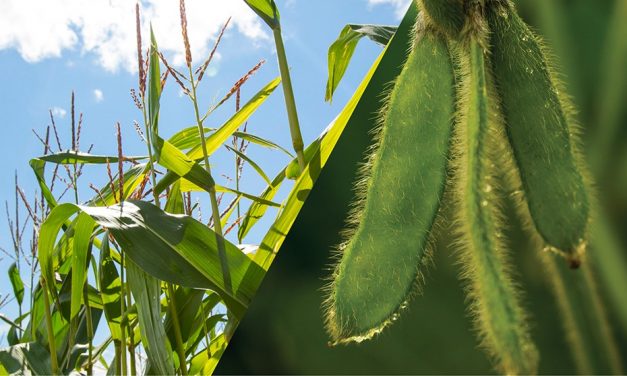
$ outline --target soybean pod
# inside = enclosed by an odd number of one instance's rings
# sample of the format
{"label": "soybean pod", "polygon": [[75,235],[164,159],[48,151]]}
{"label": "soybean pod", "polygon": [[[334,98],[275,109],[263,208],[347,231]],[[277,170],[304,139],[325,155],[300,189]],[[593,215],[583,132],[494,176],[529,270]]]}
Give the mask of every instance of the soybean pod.
{"label": "soybean pod", "polygon": [[487,14],[491,35],[491,60],[500,98],[508,136],[519,172],[526,201],[533,224],[547,245],[557,249],[574,258],[584,245],[589,217],[589,199],[584,178],[577,153],[576,134],[569,111],[568,101],[560,91],[560,85],[548,61],[539,39],[516,13],[510,2],[500,1],[489,8]]}
{"label": "soybean pod", "polygon": [[421,275],[421,268],[428,258],[429,241],[446,184],[449,145],[455,108],[454,75],[447,43],[442,35],[426,28],[420,15],[417,24],[414,45],[389,97],[387,105],[381,115],[376,147],[363,170],[357,193],[358,200],[350,221],[350,234],[339,248],[341,259],[336,266],[327,301],[326,326],[333,341],[338,343],[368,339],[380,331],[397,317],[399,310],[405,306]]}
{"label": "soybean pod", "polygon": [[461,244],[460,263],[463,268],[462,276],[468,281],[467,290],[472,314],[481,339],[481,344],[493,360],[499,372],[507,374],[533,374],[537,371],[538,353],[531,339],[525,315],[509,269],[505,247],[502,243],[502,226],[496,184],[496,167],[492,162],[495,158],[494,141],[492,135],[499,118],[494,111],[493,94],[489,87],[483,47],[473,36],[470,41],[456,48],[459,60],[458,69],[463,70],[457,75],[463,79],[459,89],[459,114],[456,129],[456,158],[458,217]]}
{"label": "soybean pod", "polygon": [[464,4],[463,0],[420,0],[421,8],[425,13],[430,24],[444,32],[450,37],[455,38],[461,33],[465,24],[466,18],[464,10]]}

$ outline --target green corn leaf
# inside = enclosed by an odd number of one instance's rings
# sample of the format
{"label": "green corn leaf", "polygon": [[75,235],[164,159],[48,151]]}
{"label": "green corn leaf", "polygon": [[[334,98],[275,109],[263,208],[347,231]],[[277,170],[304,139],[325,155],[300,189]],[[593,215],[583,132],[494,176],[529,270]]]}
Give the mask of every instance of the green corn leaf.
{"label": "green corn leaf", "polygon": [[234,315],[241,317],[250,301],[264,272],[234,245],[225,240],[227,260],[230,270],[230,281],[225,280],[222,275],[221,262],[217,251],[216,234],[204,225],[190,217],[177,215],[169,215],[150,203],[138,201],[125,201],[123,206],[97,207],[78,206],[69,203],[63,204],[54,209],[41,227],[39,257],[43,276],[49,281],[53,281],[53,271],[54,243],[63,223],[74,214],[80,211],[90,215],[97,223],[107,229],[134,262],[147,272],[161,280],[188,287],[208,289],[218,292]]}
{"label": "green corn leaf", "polygon": [[400,73],[401,68],[397,62],[404,60],[410,43],[409,30],[413,27],[417,13],[416,4],[412,5],[401,26],[404,31],[396,35],[377,59],[348,103],[336,119],[330,125],[326,136],[320,146],[320,150],[312,158],[301,175],[296,181],[294,187],[284,204],[284,209],[280,214],[263,240],[254,258],[255,262],[267,270],[272,262],[302,207],[321,171],[346,127],[357,126],[374,128],[376,116],[382,105],[380,96],[390,82],[394,80]]}
{"label": "green corn leaf", "polygon": [[212,341],[209,347],[211,355],[210,358],[207,351],[202,351],[191,360],[191,364],[189,372],[190,375],[208,375],[212,374],[228,344],[224,335],[223,334],[212,340]]}
{"label": "green corn leaf", "polygon": [[52,193],[47,185],[45,178],[45,161],[38,159],[32,159],[28,162],[34,172],[41,190],[47,203],[50,208],[57,206],[57,202]]}
{"label": "green corn leaf", "polygon": [[8,273],[9,279],[11,283],[13,289],[13,293],[19,305],[21,305],[23,301],[24,293],[24,285],[18,270],[16,262],[9,267]]}
{"label": "green corn leaf", "polygon": [[[227,263],[229,267],[231,280],[226,282],[222,275],[221,262],[217,251],[216,234],[206,226],[190,217],[178,215],[171,215],[151,204],[139,201],[126,201],[122,208],[118,205],[106,208],[83,207],[79,208],[91,215],[99,224],[108,229],[113,236],[124,250],[126,255],[145,271],[161,280],[187,287],[208,289],[219,293],[236,316],[241,317],[255,292],[254,285],[263,274],[262,270],[256,265],[233,244],[225,240]],[[248,272],[255,277],[249,279],[243,279]]]}
{"label": "green corn leaf", "polygon": [[[271,207],[281,207],[281,205],[272,201],[246,193],[233,189],[215,184],[215,188],[217,192],[231,193],[236,195],[241,196],[259,204]],[[185,192],[198,191],[202,191],[202,189],[192,182],[183,179],[181,182],[181,191]]]}
{"label": "green corn leaf", "polygon": [[148,110],[150,133],[149,137],[154,149],[157,159],[161,149],[159,143],[159,131],[158,127],[161,93],[161,84],[160,61],[158,53],[158,48],[155,36],[151,25],[151,37],[150,56],[149,61],[150,63],[148,75]]}
{"label": "green corn leaf", "polygon": [[90,216],[84,213],[80,213],[77,218],[74,231],[73,242],[74,247],[72,255],[72,277],[71,310],[70,319],[72,319],[78,314],[82,301],[84,286],[87,276],[87,261],[91,252],[90,248],[92,231],[96,223]]}
{"label": "green corn leaf", "polygon": [[131,260],[127,260],[128,282],[137,307],[142,344],[147,354],[151,366],[158,374],[169,375],[175,375],[173,364],[172,353],[172,349],[164,328],[161,317],[160,297],[161,293],[159,280],[146,273]]}
{"label": "green corn leaf", "polygon": [[180,185],[180,180],[173,184],[170,188],[166,202],[165,211],[171,214],[184,214],[184,206],[183,197],[181,193]]}
{"label": "green corn leaf", "polygon": [[0,349],[0,371],[2,374],[13,375],[32,374],[39,375],[48,375],[52,374],[52,370],[50,360],[50,356],[46,348],[37,342],[32,342],[15,345],[8,348]]}
{"label": "green corn leaf", "polygon": [[[171,144],[179,149],[184,150],[193,148],[199,146],[201,142],[197,126],[191,126],[180,131],[168,139]],[[286,149],[271,141],[247,132],[236,131],[232,134],[234,136],[260,146],[271,149],[279,150],[293,158],[293,155]],[[207,137],[217,129],[204,127],[205,138]]]}
{"label": "green corn leaf", "polygon": [[233,148],[227,145],[226,144],[226,148],[234,153],[240,158],[248,163],[262,178],[266,183],[271,184],[271,181],[261,167],[249,157],[245,154],[236,149]]}
{"label": "green corn leaf", "polygon": [[245,3],[273,30],[280,27],[280,16],[279,11],[274,1],[275,0],[244,0]]}
{"label": "green corn leaf", "polygon": [[329,74],[326,89],[325,100],[330,102],[336,89],[345,73],[359,41],[365,36],[379,44],[385,46],[395,33],[397,28],[392,26],[350,24],[344,27],[336,41],[329,47],[328,56],[328,70]]}
{"label": "green corn leaf", "polygon": [[[242,196],[238,194],[236,198],[235,198],[231,208],[222,216],[221,221],[222,228],[225,228],[232,215],[235,211],[237,209],[238,205],[241,200]],[[255,203],[257,202],[252,202]]]}
{"label": "green corn leaf", "polygon": [[[176,176],[172,181],[173,183],[178,178],[184,178],[192,182],[203,190],[208,191],[212,190],[215,185],[213,178],[209,174],[202,166],[191,159],[183,152],[162,139],[158,138],[156,142],[160,151],[158,158],[158,163],[168,169]],[[167,174],[162,180],[166,180]],[[164,186],[163,190],[168,186]]]}
{"label": "green corn leaf", "polygon": [[[242,241],[253,227],[263,216],[266,212],[269,206],[256,201],[254,201],[249,208],[241,223],[238,233],[238,240]],[[282,169],[272,181],[264,190],[259,197],[260,198],[267,201],[271,201],[275,196],[286,177],[286,170]]]}
{"label": "green corn leaf", "polygon": [[[177,148],[183,150],[189,149],[196,146],[200,144],[200,137],[197,125],[193,125],[185,128],[179,131],[169,138],[167,141]],[[205,136],[216,130],[214,128],[210,128],[204,127],[203,131]]]}
{"label": "green corn leaf", "polygon": [[121,321],[122,317],[121,306],[121,282],[118,271],[112,258],[109,242],[109,233],[105,232],[103,239],[100,253],[100,257],[98,273],[99,287],[101,295],[104,312],[111,336],[115,341],[122,341],[122,336]]}
{"label": "green corn leaf", "polygon": [[[65,165],[82,164],[98,164],[117,163],[119,159],[117,156],[105,156],[95,155],[69,150],[57,153],[45,155],[38,158],[39,159],[48,162]],[[140,160],[147,159],[147,157],[141,156],[135,157],[124,157],[124,161],[136,162]]]}
{"label": "green corn leaf", "polygon": [[[206,149],[208,157],[212,154],[230,138],[239,127],[243,125],[256,110],[263,104],[279,85],[281,81],[280,77],[273,80],[264,87],[235,114],[206,139]],[[188,153],[188,157],[194,160],[197,160],[203,157],[202,145],[198,145]]]}
{"label": "green corn leaf", "polygon": [[247,141],[260,146],[267,148],[279,150],[283,152],[287,155],[293,158],[293,154],[288,151],[288,150],[273,142],[255,135],[245,132],[240,132],[238,131],[233,133],[233,136]]}
{"label": "green corn leaf", "polygon": [[[190,351],[195,340],[203,329],[202,320],[202,302],[205,291],[192,289],[188,288],[178,287],[175,292],[176,309],[180,325],[180,331],[186,353]],[[168,308],[168,313],[165,320],[165,326],[166,332],[171,343],[175,343],[175,333],[171,314]]]}
{"label": "green corn leaf", "polygon": [[[159,159],[159,163],[170,170],[157,184],[154,191],[159,194],[180,177],[182,177],[192,182],[196,185],[206,190],[213,184],[213,180],[209,177],[205,170],[194,162],[200,160],[204,157],[202,146],[198,144],[186,154],[181,151],[168,142],[160,139],[157,142],[158,147],[169,149],[161,152],[165,154],[166,159]],[[206,141],[206,149],[208,157],[215,152],[223,143],[231,137],[234,133],[257,109],[264,102],[280,83],[280,77],[270,82],[245,105],[216,131],[209,136]]]}
{"label": "green corn leaf", "polygon": [[[148,164],[138,164],[127,170],[123,175],[123,197],[127,198],[131,196],[131,195],[143,180],[148,172]],[[115,204],[119,198],[119,192],[116,191],[116,195],[115,198],[111,189],[111,184],[106,183],[92,199],[86,204],[89,206],[107,206]],[[117,190],[119,186],[119,177],[116,176],[113,181],[113,185]]]}

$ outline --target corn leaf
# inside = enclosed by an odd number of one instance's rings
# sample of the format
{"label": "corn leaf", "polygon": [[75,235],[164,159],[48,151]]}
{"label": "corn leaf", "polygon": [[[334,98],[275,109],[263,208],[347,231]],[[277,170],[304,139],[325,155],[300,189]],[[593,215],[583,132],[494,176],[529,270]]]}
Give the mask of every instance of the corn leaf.
{"label": "corn leaf", "polygon": [[274,1],[275,0],[243,0],[272,30],[280,27],[280,16],[279,11]]}
{"label": "corn leaf", "polygon": [[[230,271],[230,286],[223,276],[220,259],[217,250],[217,234],[203,224],[190,217],[166,213],[154,205],[139,201],[126,201],[122,208],[118,205],[104,208],[79,207],[90,215],[102,226],[107,228],[126,253],[138,266],[151,275],[162,280],[186,287],[208,289],[219,293],[229,308],[236,316],[241,317],[255,292],[255,284],[264,272],[234,245],[225,239],[227,263]],[[243,279],[248,272],[255,276],[250,279]]]}
{"label": "corn leaf", "polygon": [[329,74],[326,89],[325,100],[330,102],[336,89],[345,73],[359,41],[365,36],[377,43],[385,47],[396,31],[396,27],[391,26],[373,25],[365,25],[349,24],[344,27],[336,41],[329,47],[328,56],[328,70]]}
{"label": "corn leaf", "polygon": [[301,175],[296,181],[295,185],[284,204],[284,209],[280,214],[263,240],[253,259],[267,271],[302,207],[321,171],[337,143],[345,128],[353,125],[362,127],[366,124],[374,125],[376,121],[376,116],[382,105],[380,94],[400,73],[401,68],[398,62],[403,61],[410,45],[409,40],[410,30],[416,18],[417,10],[415,5],[410,8],[400,28],[406,31],[397,33],[373,65],[351,99],[336,119],[329,125],[328,130],[320,145],[320,149],[312,158]]}
{"label": "corn leaf", "polygon": [[84,286],[87,276],[87,261],[90,253],[91,234],[96,223],[90,216],[84,213],[80,213],[77,218],[74,232],[72,260],[72,277],[71,310],[70,319],[73,319],[78,313],[81,306]]}
{"label": "corn leaf", "polygon": [[142,343],[147,354],[151,365],[157,374],[170,375],[175,375],[173,366],[172,349],[164,328],[161,318],[160,298],[161,293],[159,280],[146,273],[131,260],[127,260],[128,282],[136,304],[138,315]]}
{"label": "corn leaf", "polygon": [[47,375],[52,373],[50,361],[50,356],[46,348],[36,342],[30,342],[9,347],[0,350],[0,373],[5,374],[17,375],[28,374]]}
{"label": "corn leaf", "polygon": [[99,288],[102,299],[103,308],[111,336],[115,341],[122,341],[122,330],[120,325],[122,320],[121,305],[121,281],[118,272],[111,255],[109,240],[109,233],[105,232],[102,243],[100,254],[99,268],[98,272]]}
{"label": "corn leaf", "polygon": [[36,158],[30,160],[29,164],[34,172],[41,190],[47,203],[50,208],[57,206],[57,202],[49,188],[45,180],[45,161]]}
{"label": "corn leaf", "polygon": [[[107,156],[95,155],[69,150],[61,152],[47,155],[39,157],[38,159],[48,162],[65,165],[82,164],[98,164],[117,163],[120,159],[116,156]],[[148,158],[144,156],[138,156],[136,157],[124,157],[123,160],[133,162]]]}
{"label": "corn leaf", "polygon": [[[231,137],[237,129],[245,123],[248,119],[267,99],[279,85],[282,79],[275,78],[263,88],[236,113],[219,128],[206,139],[206,147],[207,155],[211,155]],[[203,157],[202,145],[197,145],[188,153],[188,157],[194,160],[197,160]]]}
{"label": "corn leaf", "polygon": [[11,283],[13,289],[13,293],[19,305],[21,305],[23,301],[24,293],[24,285],[19,273],[16,263],[13,263],[9,268],[8,273],[9,279]]}
{"label": "corn leaf", "polygon": [[240,158],[248,163],[264,180],[267,184],[271,184],[271,181],[260,166],[245,154],[238,150],[226,145],[226,148],[234,153]]}

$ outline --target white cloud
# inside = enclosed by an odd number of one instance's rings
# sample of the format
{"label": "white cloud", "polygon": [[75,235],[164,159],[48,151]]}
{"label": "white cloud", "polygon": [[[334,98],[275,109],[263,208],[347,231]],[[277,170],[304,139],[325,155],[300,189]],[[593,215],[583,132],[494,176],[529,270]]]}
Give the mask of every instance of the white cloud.
{"label": "white cloud", "polygon": [[[67,50],[79,51],[84,54],[94,54],[99,65],[110,71],[116,71],[121,68],[131,72],[136,71],[135,1],[125,0],[57,0],[53,1],[35,0],[0,1],[0,49],[16,49],[26,62],[37,62],[47,58],[59,57]],[[199,63],[204,59],[211,47],[222,24],[232,15],[232,28],[253,41],[270,38],[257,17],[242,1],[202,0],[188,0],[186,4],[188,17],[188,27],[192,48],[192,54]],[[178,0],[142,0],[142,28],[145,49],[149,38],[149,26],[152,22],[160,48],[175,64],[184,62],[184,55],[181,37]]]}
{"label": "white cloud", "polygon": [[93,91],[93,95],[96,102],[102,102],[104,99],[104,95],[102,91],[103,90],[98,89],[94,89]]}
{"label": "white cloud", "polygon": [[67,111],[64,109],[60,107],[54,107],[50,109],[51,112],[54,117],[63,118],[65,118]]}
{"label": "white cloud", "polygon": [[384,4],[393,6],[395,10],[395,14],[399,19],[402,18],[412,0],[367,0],[370,7]]}

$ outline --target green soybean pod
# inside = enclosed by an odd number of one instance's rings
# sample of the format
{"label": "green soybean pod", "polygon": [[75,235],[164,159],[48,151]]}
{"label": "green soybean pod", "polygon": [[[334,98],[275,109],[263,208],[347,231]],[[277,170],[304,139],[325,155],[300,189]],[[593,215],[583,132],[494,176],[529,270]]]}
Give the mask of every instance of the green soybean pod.
{"label": "green soybean pod", "polygon": [[568,102],[552,69],[539,39],[516,13],[508,2],[493,6],[488,12],[488,21],[491,32],[491,61],[500,98],[508,136],[519,173],[532,222],[546,244],[566,253],[570,257],[576,257],[584,244],[589,220],[589,198],[583,173],[580,167],[576,135]]}
{"label": "green soybean pod", "polygon": [[531,339],[525,313],[520,303],[519,295],[512,278],[502,238],[502,224],[496,185],[496,168],[493,164],[499,149],[494,148],[493,132],[498,121],[492,102],[493,90],[489,90],[483,49],[475,39],[456,48],[459,55],[462,83],[460,87],[459,103],[460,111],[456,128],[456,139],[455,146],[457,181],[456,197],[457,201],[461,251],[459,257],[463,269],[462,276],[468,281],[467,292],[475,325],[480,335],[482,346],[490,356],[499,372],[506,374],[533,374],[537,372],[538,360],[537,350]]}
{"label": "green soybean pod", "polygon": [[449,36],[455,38],[460,35],[464,27],[466,19],[464,8],[464,2],[461,0],[420,0],[421,8],[425,13],[429,22],[434,26],[444,32]]}
{"label": "green soybean pod", "polygon": [[440,207],[447,176],[447,164],[454,111],[454,75],[447,43],[442,35],[423,28],[424,22],[419,15],[414,45],[389,97],[386,108],[381,115],[377,144],[362,172],[362,178],[357,189],[357,202],[349,223],[351,236],[339,248],[341,259],[335,269],[326,304],[326,326],[334,343],[358,342],[372,337],[393,321],[406,304],[420,277],[420,269],[427,260],[430,234]]}

